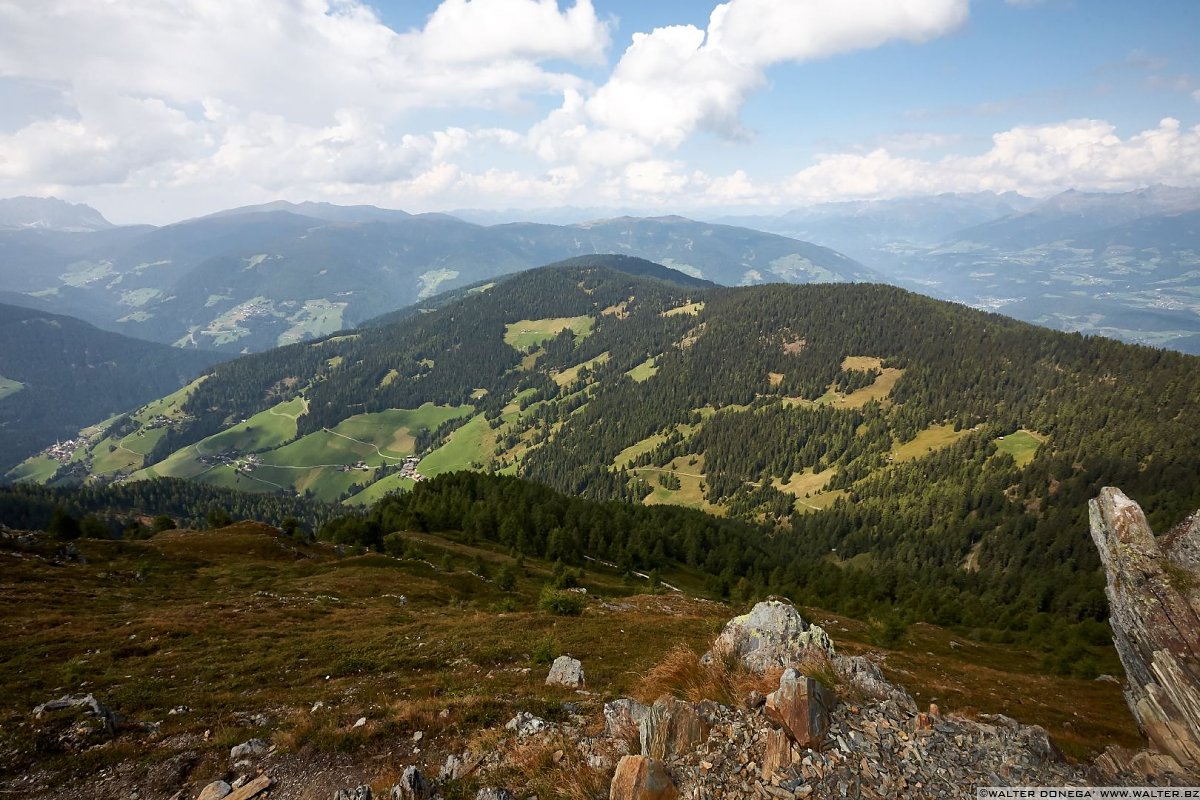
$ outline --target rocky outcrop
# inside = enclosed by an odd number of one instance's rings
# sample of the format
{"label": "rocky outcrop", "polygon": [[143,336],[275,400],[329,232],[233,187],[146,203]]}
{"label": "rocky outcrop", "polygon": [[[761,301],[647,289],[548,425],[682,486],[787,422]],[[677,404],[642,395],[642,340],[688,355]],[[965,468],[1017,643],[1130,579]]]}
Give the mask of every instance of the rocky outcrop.
{"label": "rocky outcrop", "polygon": [[89,714],[99,721],[106,733],[110,736],[114,736],[120,723],[119,717],[107,707],[102,704],[91,694],[84,695],[68,695],[42,704],[35,707],[33,713],[36,718],[40,719],[49,712],[68,710],[77,711],[82,711]]}
{"label": "rocky outcrop", "polygon": [[839,656],[834,657],[830,663],[833,672],[841,682],[846,693],[859,700],[893,701],[901,708],[913,714],[917,713],[918,707],[909,693],[902,687],[898,687],[885,678],[877,665],[864,656]]}
{"label": "rocky outcrop", "polygon": [[704,657],[704,663],[711,663],[715,658],[737,657],[749,668],[760,673],[772,668],[786,668],[802,662],[815,655],[833,657],[834,647],[828,635],[821,627],[808,623],[791,603],[777,598],[772,598],[755,605],[749,613],[730,620]]}
{"label": "rocky outcrop", "polygon": [[1175,760],[1177,768],[1161,758],[1141,758],[1135,768],[1134,759],[1113,750],[1097,766],[1103,771],[1158,766],[1164,780],[1186,775],[1188,781],[1200,777],[1200,571],[1200,516],[1195,515],[1157,541],[1140,507],[1116,488],[1107,487],[1089,504],[1091,532],[1107,574],[1107,593],[1114,642],[1127,676],[1125,696],[1133,715],[1149,741],[1151,753]]}
{"label": "rocky outcrop", "polygon": [[837,700],[832,692],[816,680],[800,674],[793,668],[789,668],[781,675],[779,689],[767,695],[764,711],[767,718],[782,729],[794,742],[805,748],[820,748],[829,727],[830,714]]}
{"label": "rocky outcrop", "polygon": [[673,800],[680,796],[660,760],[641,755],[626,755],[620,760],[610,786],[610,800]]}
{"label": "rocky outcrop", "polygon": [[423,774],[414,766],[409,766],[404,771],[399,782],[392,787],[390,794],[391,800],[429,800],[433,795],[433,788]]}
{"label": "rocky outcrop", "polygon": [[545,681],[546,685],[558,685],[570,688],[582,688],[585,683],[583,668],[579,660],[564,655],[556,658]]}
{"label": "rocky outcrop", "polygon": [[630,698],[621,698],[604,704],[603,711],[605,722],[605,735],[612,739],[631,738],[638,737],[641,724],[650,711],[646,706]]}

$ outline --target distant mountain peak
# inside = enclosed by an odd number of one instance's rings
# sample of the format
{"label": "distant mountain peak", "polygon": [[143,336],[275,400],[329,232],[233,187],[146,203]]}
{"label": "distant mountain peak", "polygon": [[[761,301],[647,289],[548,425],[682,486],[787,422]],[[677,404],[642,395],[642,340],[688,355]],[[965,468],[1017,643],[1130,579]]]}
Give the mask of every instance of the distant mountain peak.
{"label": "distant mountain peak", "polygon": [[94,232],[115,227],[97,210],[85,204],[73,204],[54,197],[19,196],[0,200],[0,229],[38,229],[71,232]]}
{"label": "distant mountain peak", "polygon": [[319,201],[292,202],[285,200],[277,200],[265,203],[238,207],[208,215],[208,218],[216,218],[283,211],[300,216],[305,216],[328,222],[339,222],[352,223],[393,220],[411,217],[409,213],[395,209],[387,209],[369,205],[340,205]]}

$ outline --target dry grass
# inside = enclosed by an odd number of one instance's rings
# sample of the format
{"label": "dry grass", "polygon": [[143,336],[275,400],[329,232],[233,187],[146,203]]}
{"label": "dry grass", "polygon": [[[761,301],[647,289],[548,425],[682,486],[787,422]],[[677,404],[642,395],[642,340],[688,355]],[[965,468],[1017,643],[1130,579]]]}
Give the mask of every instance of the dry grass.
{"label": "dry grass", "polygon": [[635,699],[648,704],[665,694],[692,702],[711,700],[727,705],[736,706],[753,690],[766,694],[778,688],[782,669],[772,669],[761,675],[747,668],[735,654],[717,653],[708,665],[701,663],[701,658],[693,649],[679,644],[642,676],[634,692]]}
{"label": "dry grass", "polygon": [[[559,734],[551,738],[517,743],[508,747],[505,765],[499,770],[488,774],[487,783],[522,787],[524,796],[570,800],[592,800],[608,796],[611,780],[620,754],[614,749],[608,753],[608,761],[612,766],[600,770],[587,763],[574,740]],[[473,797],[474,781],[466,781],[458,790],[469,790],[464,796]]]}

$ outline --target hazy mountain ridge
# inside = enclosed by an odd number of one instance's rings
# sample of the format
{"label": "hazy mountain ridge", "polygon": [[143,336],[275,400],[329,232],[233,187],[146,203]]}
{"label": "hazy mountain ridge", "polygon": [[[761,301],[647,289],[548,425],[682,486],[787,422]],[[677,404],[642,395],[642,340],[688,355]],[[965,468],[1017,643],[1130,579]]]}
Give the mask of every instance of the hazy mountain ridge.
{"label": "hazy mountain ridge", "polygon": [[442,214],[417,215],[366,206],[342,207],[326,203],[276,203],[230,210],[160,228],[115,229],[103,234],[49,236],[26,230],[0,232],[0,290],[22,292],[102,326],[145,339],[181,346],[232,351],[255,351],[331,333],[446,290],[572,256],[610,252],[650,258],[677,269],[721,283],[836,281],[879,279],[877,274],[833,250],[758,231],[696,222],[677,217],[647,219],[625,218],[566,226],[520,223],[483,227]]}
{"label": "hazy mountain ridge", "polygon": [[57,230],[71,232],[93,232],[114,227],[98,210],[84,204],[73,204],[54,198],[21,196],[13,198],[0,198],[0,228]]}
{"label": "hazy mountain ridge", "polygon": [[1200,353],[1200,246],[1195,212],[1200,208],[1200,190],[1156,185],[1138,191],[1109,193],[1069,191],[1038,201],[1011,193],[948,195],[819,205],[775,217],[735,217],[736,221],[811,240],[846,253],[886,275],[890,282],[934,296],[950,299],[1057,329],[1105,335],[1128,341]]}

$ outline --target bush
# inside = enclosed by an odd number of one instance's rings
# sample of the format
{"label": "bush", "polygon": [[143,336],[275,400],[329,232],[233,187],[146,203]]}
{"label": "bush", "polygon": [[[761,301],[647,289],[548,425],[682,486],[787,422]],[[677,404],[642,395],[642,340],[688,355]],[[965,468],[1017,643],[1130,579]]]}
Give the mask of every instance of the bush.
{"label": "bush", "polygon": [[539,608],[549,613],[560,616],[577,616],[581,615],[586,605],[586,597],[578,593],[557,590],[550,586],[546,586],[543,590],[539,600]]}
{"label": "bush", "polygon": [[501,591],[510,592],[516,587],[517,580],[515,571],[511,565],[505,563],[501,568],[495,580],[497,586]]}
{"label": "bush", "polygon": [[903,642],[907,634],[907,626],[897,614],[892,612],[880,617],[872,617],[869,622],[868,637],[871,643],[877,646],[893,649]]}
{"label": "bush", "polygon": [[530,660],[535,665],[550,665],[558,655],[559,651],[558,641],[553,637],[548,635],[537,642],[530,654]]}

